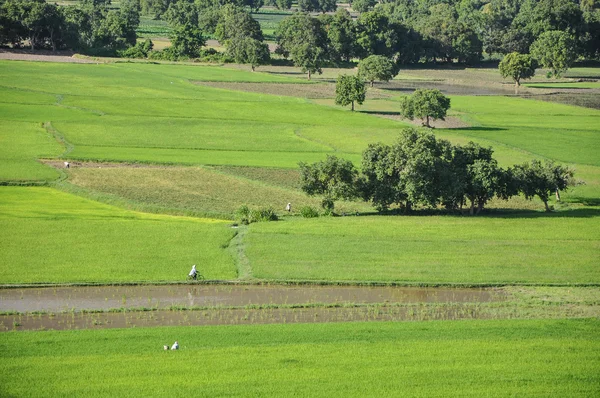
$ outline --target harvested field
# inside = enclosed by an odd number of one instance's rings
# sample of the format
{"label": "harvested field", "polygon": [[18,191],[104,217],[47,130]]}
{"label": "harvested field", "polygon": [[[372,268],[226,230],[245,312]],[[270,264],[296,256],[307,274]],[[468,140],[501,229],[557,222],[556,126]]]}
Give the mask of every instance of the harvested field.
{"label": "harvested field", "polygon": [[[275,95],[297,97],[313,99],[335,98],[335,84],[331,83],[298,84],[276,83],[255,83],[233,82],[194,82],[196,84],[218,88]],[[391,94],[377,88],[369,88],[367,91],[367,99],[373,99],[392,98]]]}

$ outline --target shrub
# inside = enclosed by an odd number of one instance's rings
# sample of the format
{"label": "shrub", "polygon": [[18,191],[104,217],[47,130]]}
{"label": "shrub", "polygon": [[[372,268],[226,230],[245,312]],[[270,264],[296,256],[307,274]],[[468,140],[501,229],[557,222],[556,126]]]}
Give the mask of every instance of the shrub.
{"label": "shrub", "polygon": [[302,217],[307,218],[312,218],[319,217],[319,214],[318,210],[310,206],[305,206],[300,209],[300,213]]}
{"label": "shrub", "polygon": [[236,212],[236,219],[242,224],[247,225],[254,222],[269,221],[277,221],[278,217],[275,212],[273,208],[254,209],[250,209],[247,205],[242,205]]}

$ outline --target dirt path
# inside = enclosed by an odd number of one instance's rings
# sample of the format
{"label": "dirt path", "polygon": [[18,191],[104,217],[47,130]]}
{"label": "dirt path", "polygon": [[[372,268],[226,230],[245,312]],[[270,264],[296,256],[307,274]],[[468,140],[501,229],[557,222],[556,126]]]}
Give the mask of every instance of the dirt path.
{"label": "dirt path", "polygon": [[53,52],[49,51],[41,51],[21,50],[16,50],[0,49],[0,59],[5,60],[39,61],[44,62],[54,62],[77,63],[100,63],[100,61],[92,60],[93,59],[75,57],[75,53],[64,51]]}

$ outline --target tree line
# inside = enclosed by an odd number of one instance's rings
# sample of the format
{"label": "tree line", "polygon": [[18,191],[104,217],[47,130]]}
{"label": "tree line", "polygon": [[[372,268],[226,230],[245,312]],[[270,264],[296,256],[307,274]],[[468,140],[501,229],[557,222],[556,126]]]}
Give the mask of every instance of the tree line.
{"label": "tree line", "polygon": [[26,40],[32,50],[48,48],[53,50],[68,49],[100,54],[113,54],[118,50],[125,49],[136,44],[136,30],[139,24],[139,4],[134,0],[123,0],[119,9],[110,9],[110,0],[83,0],[76,6],[60,6],[40,0],[1,0],[0,5],[0,45],[10,45],[17,48]]}
{"label": "tree line", "polygon": [[311,164],[299,163],[302,190],[309,195],[322,195],[322,208],[333,212],[335,200],[351,200],[359,198],[372,203],[375,208],[383,213],[392,207],[408,214],[416,205],[431,208],[441,207],[453,212],[468,212],[472,215],[480,214],[490,200],[495,197],[506,200],[521,193],[527,200],[537,196],[543,201],[546,211],[551,211],[548,201],[553,194],[560,200],[560,192],[577,183],[574,177],[574,171],[568,167],[549,161],[544,162],[537,160],[506,168],[501,168],[493,157],[493,149],[471,142],[465,145],[454,145],[445,140],[437,139],[433,133],[412,128],[408,128],[401,131],[396,142],[390,145],[379,143],[371,144],[362,152],[362,163],[360,173],[352,162],[330,155],[325,160]]}

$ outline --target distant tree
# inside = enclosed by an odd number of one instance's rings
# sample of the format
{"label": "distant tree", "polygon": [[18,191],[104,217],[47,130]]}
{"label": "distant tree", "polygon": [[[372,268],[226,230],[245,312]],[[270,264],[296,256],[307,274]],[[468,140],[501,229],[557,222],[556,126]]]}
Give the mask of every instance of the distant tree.
{"label": "distant tree", "polygon": [[268,64],[270,58],[270,52],[267,44],[251,37],[239,36],[235,36],[228,41],[227,54],[233,58],[235,62],[239,63],[250,64],[253,72],[257,66]]}
{"label": "distant tree", "polygon": [[258,22],[244,9],[230,4],[227,4],[221,8],[219,18],[215,30],[215,36],[219,42],[227,46],[227,42],[234,37],[239,36],[255,39],[261,41],[263,40],[263,36],[261,28]]}
{"label": "distant tree", "polygon": [[576,184],[574,177],[574,171],[566,166],[556,164],[552,161],[547,161],[544,163],[538,160],[534,160],[529,163],[515,166],[514,171],[515,177],[518,182],[520,191],[524,194],[527,199],[531,199],[536,195],[543,201],[546,211],[550,213],[551,209],[548,205],[548,199],[554,192],[559,200],[560,198],[559,191],[564,191]]}
{"label": "distant tree", "polygon": [[326,34],[319,20],[303,13],[296,13],[284,19],[279,25],[275,33],[278,45],[276,52],[286,57],[290,56],[295,65],[301,68],[304,73],[308,73],[309,81],[313,72],[322,73],[322,66],[326,59],[327,51],[326,52],[327,41]]}
{"label": "distant tree", "polygon": [[336,88],[336,94],[335,103],[342,106],[346,106],[351,103],[351,110],[354,111],[354,104],[356,101],[359,105],[363,103],[365,99],[365,95],[366,91],[364,82],[358,76],[339,75],[337,79]]}
{"label": "distant tree", "polygon": [[275,7],[280,10],[288,10],[291,8],[292,4],[292,0],[267,0],[265,5],[269,5]]}
{"label": "distant tree", "polygon": [[300,11],[305,12],[322,12],[322,13],[335,11],[337,9],[337,5],[335,0],[297,0]]}
{"label": "distant tree", "polygon": [[301,189],[310,196],[319,195],[323,195],[322,203],[322,207],[329,211],[333,211],[335,201],[342,199],[349,200],[357,197],[356,184],[358,173],[352,162],[330,155],[328,155],[325,161],[317,162],[313,164],[299,163],[301,178]]}
{"label": "distant tree", "polygon": [[328,50],[330,59],[336,61],[344,60],[348,62],[356,53],[356,32],[355,25],[349,12],[343,8],[339,8],[334,15],[325,14],[320,17],[322,25],[326,32],[327,38],[329,42]]}
{"label": "distant tree", "polygon": [[570,35],[561,31],[547,31],[540,35],[538,39],[531,45],[531,55],[544,67],[550,69],[549,76],[560,77],[572,64],[577,58],[578,54],[574,38]]}
{"label": "distant tree", "polygon": [[430,119],[434,120],[439,119],[444,120],[445,117],[450,106],[450,99],[442,94],[439,90],[433,89],[417,89],[412,96],[404,97],[400,104],[400,113],[405,117],[412,120],[416,117],[421,119],[425,119],[425,126],[430,127]]}
{"label": "distant tree", "polygon": [[172,2],[164,16],[169,23],[172,29],[171,41],[174,52],[178,55],[186,57],[198,57],[200,49],[205,43],[205,39],[199,26],[199,22],[197,9],[194,4],[185,1]]}
{"label": "distant tree", "polygon": [[387,57],[379,55],[372,55],[360,61],[358,65],[358,75],[363,79],[369,82],[372,88],[375,80],[384,81],[389,81],[397,74],[396,69],[392,61]]}
{"label": "distant tree", "polygon": [[400,164],[393,155],[391,146],[381,143],[369,144],[362,154],[362,159],[361,174],[358,185],[359,192],[363,200],[372,202],[373,206],[380,212],[388,209],[391,205],[407,203],[407,199],[402,182],[400,178]]}
{"label": "distant tree", "polygon": [[361,13],[367,12],[372,9],[377,4],[376,0],[353,0],[351,3],[352,10]]}
{"label": "distant tree", "polygon": [[388,16],[378,11],[370,11],[361,14],[357,20],[357,30],[356,41],[360,57],[366,57],[370,55],[382,55],[390,57],[395,55],[399,46],[400,40],[398,34],[401,30],[401,27],[391,21]]}
{"label": "distant tree", "polygon": [[535,59],[530,54],[521,54],[514,52],[505,56],[499,64],[499,70],[503,78],[511,77],[515,83],[516,87],[520,86],[520,80],[525,79],[529,79],[535,75],[536,63]]}

